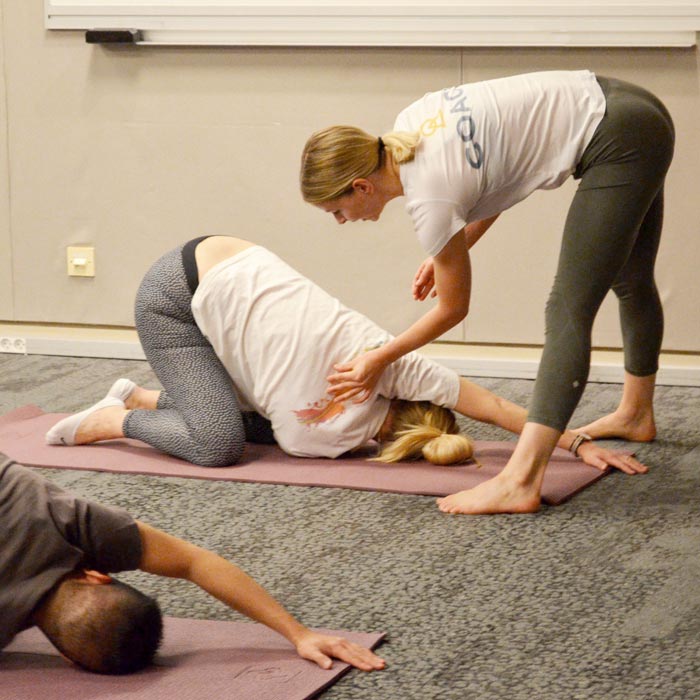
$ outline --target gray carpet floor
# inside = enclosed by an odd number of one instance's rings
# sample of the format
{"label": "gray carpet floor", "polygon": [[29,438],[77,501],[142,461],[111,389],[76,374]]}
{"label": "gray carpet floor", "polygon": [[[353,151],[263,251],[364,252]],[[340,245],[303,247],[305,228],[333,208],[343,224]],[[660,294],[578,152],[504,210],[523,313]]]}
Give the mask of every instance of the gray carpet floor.
{"label": "gray carpet floor", "polygon": [[[610,475],[564,505],[525,516],[445,516],[438,511],[432,498],[341,490],[50,470],[41,472],[58,483],[91,498],[124,507],[140,519],[213,550],[241,565],[308,625],[388,632],[388,639],[380,649],[389,667],[380,673],[352,672],[323,694],[324,700],[444,700],[475,698],[482,700],[662,700],[700,698],[700,447],[700,404],[700,388],[658,387],[657,396],[658,440],[638,447],[636,454],[652,468],[645,476]],[[47,411],[74,411],[100,399],[113,380],[124,375],[150,387],[158,386],[145,362],[28,356],[0,355],[0,413],[32,402]],[[166,615],[238,620],[237,615],[189,584],[133,573],[123,577],[159,598]],[[572,422],[579,425],[615,407],[619,394],[619,385],[591,384]],[[526,404],[533,384],[527,380],[478,380],[481,384],[513,400]],[[475,439],[501,439],[505,434],[491,427],[463,422]]]}

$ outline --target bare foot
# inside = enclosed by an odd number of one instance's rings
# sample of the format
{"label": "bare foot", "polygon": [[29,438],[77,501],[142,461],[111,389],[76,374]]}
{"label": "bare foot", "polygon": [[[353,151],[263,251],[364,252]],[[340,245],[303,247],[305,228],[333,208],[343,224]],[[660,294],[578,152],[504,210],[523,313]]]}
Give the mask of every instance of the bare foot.
{"label": "bare foot", "polygon": [[540,509],[540,497],[539,490],[534,486],[526,486],[515,483],[499,474],[499,475],[473,488],[437,500],[438,507],[443,512],[453,514],[457,513],[470,514],[518,513],[532,513]]}
{"label": "bare foot", "polygon": [[593,439],[610,438],[617,438],[637,442],[651,442],[656,436],[656,428],[653,413],[645,413],[641,415],[629,416],[618,410],[591,423],[573,430],[578,433],[583,432],[589,434]]}

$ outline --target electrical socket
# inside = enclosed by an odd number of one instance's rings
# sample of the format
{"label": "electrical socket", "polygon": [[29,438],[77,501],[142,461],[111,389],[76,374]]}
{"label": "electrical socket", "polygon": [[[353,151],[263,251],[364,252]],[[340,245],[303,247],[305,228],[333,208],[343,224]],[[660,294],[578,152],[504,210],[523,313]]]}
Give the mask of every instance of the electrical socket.
{"label": "electrical socket", "polygon": [[0,336],[0,352],[4,353],[27,354],[26,341],[24,338],[16,337]]}
{"label": "electrical socket", "polygon": [[94,246],[69,246],[66,248],[67,258],[67,274],[70,276],[87,277],[95,277],[95,250]]}

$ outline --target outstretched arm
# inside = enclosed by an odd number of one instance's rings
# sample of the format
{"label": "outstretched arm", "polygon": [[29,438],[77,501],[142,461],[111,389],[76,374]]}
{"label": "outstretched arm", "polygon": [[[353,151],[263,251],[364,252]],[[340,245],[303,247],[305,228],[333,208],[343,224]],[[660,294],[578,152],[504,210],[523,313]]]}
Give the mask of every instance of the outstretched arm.
{"label": "outstretched arm", "polygon": [[495,394],[483,387],[470,381],[463,377],[459,377],[460,386],[459,395],[455,410],[465,416],[481,422],[495,425],[511,432],[519,434],[524,426],[527,416],[527,411],[522,407]]}
{"label": "outstretched arm", "polygon": [[[428,296],[437,297],[437,291],[435,287],[434,261],[433,257],[428,257],[421,264],[414,278],[412,291],[414,299],[420,301],[425,300]],[[478,241],[489,229],[499,216],[501,214],[497,214],[489,218],[473,222],[464,227],[463,233],[467,249],[471,249]]]}
{"label": "outstretched arm", "polygon": [[187,580],[195,584],[230,607],[256,621],[266,625],[287,638],[295,647],[299,655],[316,663],[327,670],[332,666],[332,658],[337,658],[365,671],[375,670],[384,668],[384,661],[370,650],[341,638],[317,633],[304,626],[298,621],[262,587],[235,565],[214,553],[177,538],[137,520],[143,548],[140,569],[148,573]]}
{"label": "outstretched arm", "polygon": [[[517,434],[521,433],[527,420],[527,411],[522,407],[494,394],[486,389],[460,376],[460,389],[458,401],[455,410],[468,417],[483,422],[495,425]],[[583,442],[577,450],[578,456],[586,463],[602,470],[610,466],[629,474],[643,473],[647,471],[646,467],[631,456],[601,447],[591,442]],[[578,434],[567,429],[559,438],[557,446],[569,450]]]}
{"label": "outstretched arm", "polygon": [[386,344],[355,359],[335,366],[335,373],[328,377],[330,394],[339,402],[355,397],[359,400],[366,400],[386,367],[400,357],[432,341],[464,319],[468,312],[471,289],[471,272],[469,256],[464,235],[456,233],[434,259],[436,285],[438,289],[438,303],[406,330]]}
{"label": "outstretched arm", "polygon": [[490,228],[500,215],[500,213],[482,220],[476,221],[469,224],[464,228],[464,233],[468,248],[471,248]]}

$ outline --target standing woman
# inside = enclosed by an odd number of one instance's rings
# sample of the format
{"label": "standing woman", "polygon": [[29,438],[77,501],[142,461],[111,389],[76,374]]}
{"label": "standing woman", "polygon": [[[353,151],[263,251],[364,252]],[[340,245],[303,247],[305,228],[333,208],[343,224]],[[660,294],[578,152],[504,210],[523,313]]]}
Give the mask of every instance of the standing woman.
{"label": "standing woman", "polygon": [[577,441],[613,436],[636,440],[654,439],[653,393],[663,330],[663,313],[652,273],[662,228],[664,179],[673,154],[674,130],[670,114],[656,97],[636,86],[585,71],[536,73],[464,85],[425,95],[398,115],[393,131],[377,139],[354,127],[331,127],[312,135],[305,147],[300,168],[303,199],[334,215],[338,223],[378,218],[387,202],[403,194],[419,239],[429,256],[416,273],[413,291],[416,300],[437,293],[437,304],[405,331],[386,344],[334,369],[330,390],[338,400],[366,400],[385,368],[394,360],[435,339],[465,318],[469,308],[471,280],[469,251],[501,213],[536,190],[558,188],[571,174],[580,181],[565,223],[557,272],[546,310],[545,344],[527,422],[512,458],[500,475],[476,488],[442,499],[440,509],[449,512],[529,512],[539,508],[542,478],[551,453],[581,397],[589,373],[592,321],[610,288],[618,296],[625,354],[625,382],[620,407],[612,414],[584,427]]}

